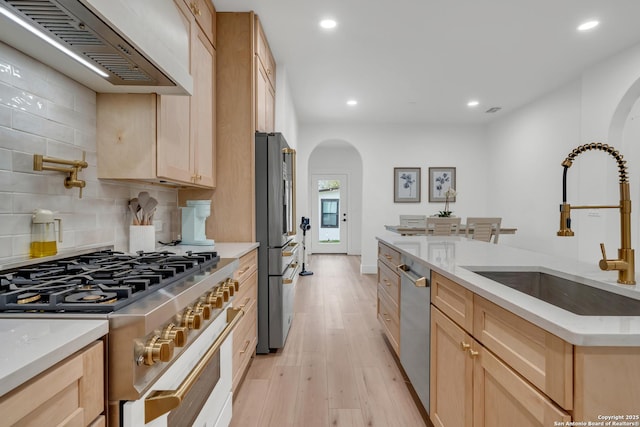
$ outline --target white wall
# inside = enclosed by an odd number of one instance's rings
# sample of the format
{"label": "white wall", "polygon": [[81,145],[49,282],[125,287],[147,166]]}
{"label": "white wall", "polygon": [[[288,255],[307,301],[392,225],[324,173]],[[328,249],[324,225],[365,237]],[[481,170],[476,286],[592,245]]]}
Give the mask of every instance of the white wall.
{"label": "white wall", "polygon": [[[633,119],[639,113],[629,114],[640,94],[640,48],[636,46],[586,70],[572,82],[512,113],[488,125],[488,138],[492,159],[491,181],[499,184],[499,190],[490,194],[491,205],[499,206],[505,217],[518,226],[517,237],[510,244],[525,248],[595,263],[601,257],[599,242],[605,242],[609,258],[615,257],[620,244],[618,209],[572,211],[572,228],[576,234],[573,238],[560,238],[555,235],[559,225],[558,205],[562,200],[562,161],[575,147],[592,142],[603,142],[615,146],[625,157],[629,165],[632,200],[640,201],[640,149],[638,145],[638,128]],[[568,203],[575,205],[617,205],[619,200],[618,174],[615,160],[608,154],[598,151],[588,151],[578,156],[568,172]],[[637,214],[632,214],[632,231],[638,228]],[[633,247],[637,246],[637,230],[633,234]],[[516,175],[518,180],[508,179]]]}
{"label": "white wall", "polygon": [[298,126],[296,112],[287,77],[287,70],[284,65],[278,64],[278,71],[276,77],[276,100],[275,123],[275,131],[283,134],[288,143],[291,148],[296,148],[298,143]]}
{"label": "white wall", "polygon": [[[59,212],[63,220],[63,242],[58,244],[58,249],[95,245],[114,245],[116,250],[128,250],[128,228],[130,221],[127,204],[139,191],[146,190],[160,201],[155,218],[164,224],[164,231],[155,233],[158,239],[169,239],[170,217],[177,207],[176,190],[155,187],[124,184],[97,180],[96,161],[96,97],[94,92],[0,42],[0,260],[29,255],[31,212],[38,207]],[[78,189],[65,189],[63,183],[65,175],[58,172],[33,172],[33,154],[70,159],[81,159],[84,149],[89,167],[79,173],[79,178],[86,181],[82,200],[78,196]]]}
{"label": "white wall", "polygon": [[[505,225],[519,228],[515,236],[502,236],[500,243],[595,263],[600,257],[599,242],[605,242],[610,257],[615,256],[619,245],[619,214],[617,209],[573,211],[572,215],[575,238],[556,237],[559,224],[558,207],[562,200],[562,161],[577,146],[594,141],[609,143],[622,152],[629,165],[632,200],[640,201],[640,107],[636,102],[640,96],[640,44],[591,67],[564,85],[521,108],[498,117],[486,126],[391,125],[361,126],[344,126],[307,124],[301,125],[299,142],[300,164],[305,166],[314,148],[324,141],[340,140],[352,145],[361,155],[363,163],[362,272],[375,272],[376,243],[375,235],[381,232],[385,224],[397,224],[399,214],[433,214],[442,208],[441,204],[428,204],[427,173],[429,166],[456,166],[458,199],[452,206],[453,213],[462,217],[473,215],[501,216]],[[578,157],[568,172],[568,202],[574,205],[617,205],[619,198],[618,174],[615,160],[603,152],[585,152]],[[416,204],[393,204],[393,167],[422,167],[421,202]],[[633,247],[640,241],[639,222],[634,210],[632,217]],[[309,200],[299,197],[299,210],[309,212]],[[298,180],[302,188],[307,187],[308,174],[301,173]]]}
{"label": "white wall", "polygon": [[[387,225],[398,224],[400,214],[435,214],[444,207],[442,203],[428,203],[427,171],[429,166],[435,167],[450,166],[457,168],[457,202],[451,205],[454,214],[462,217],[478,215],[491,215],[498,213],[486,203],[488,188],[488,171],[489,155],[486,149],[483,127],[478,126],[430,125],[348,125],[300,125],[298,145],[299,170],[298,181],[299,189],[309,188],[309,159],[315,148],[325,141],[343,141],[353,146],[361,156],[363,176],[362,193],[362,218],[350,217],[350,222],[361,221],[361,249],[362,259],[361,272],[372,273],[376,272],[377,242],[374,237]],[[393,203],[393,167],[421,167],[421,203]],[[310,216],[311,202],[307,195],[298,191],[298,215]]]}

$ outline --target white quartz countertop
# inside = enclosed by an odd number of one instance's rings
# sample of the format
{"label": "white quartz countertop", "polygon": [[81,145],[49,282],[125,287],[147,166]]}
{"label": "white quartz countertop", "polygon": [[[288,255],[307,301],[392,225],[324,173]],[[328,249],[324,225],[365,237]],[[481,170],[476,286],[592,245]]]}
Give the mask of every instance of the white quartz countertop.
{"label": "white quartz countertop", "polygon": [[0,375],[0,397],[108,333],[108,320],[102,320],[38,319],[0,319]]}
{"label": "white quartz countertop", "polygon": [[475,241],[460,237],[399,236],[390,232],[381,232],[377,239],[397,249],[404,255],[427,264],[431,269],[451,279],[473,292],[485,298],[575,345],[588,346],[640,346],[640,313],[636,316],[592,316],[578,315],[503,285],[473,272],[482,270],[505,271],[542,271],[604,290],[640,300],[640,285],[622,285],[617,283],[617,271],[601,271],[596,264],[590,264],[502,245]]}

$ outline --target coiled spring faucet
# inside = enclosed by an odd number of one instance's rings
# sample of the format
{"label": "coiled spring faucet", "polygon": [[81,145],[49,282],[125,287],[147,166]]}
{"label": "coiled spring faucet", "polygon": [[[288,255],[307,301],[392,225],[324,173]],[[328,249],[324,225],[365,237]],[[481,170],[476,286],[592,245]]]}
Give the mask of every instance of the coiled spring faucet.
{"label": "coiled spring faucet", "polygon": [[[572,209],[599,209],[614,208],[620,210],[620,221],[621,243],[617,259],[607,259],[604,243],[600,243],[602,258],[599,263],[599,267],[604,271],[618,270],[618,283],[631,285],[635,285],[634,251],[631,247],[631,206],[630,193],[626,163],[622,156],[614,147],[601,143],[594,142],[576,147],[565,159],[562,163],[563,169],[563,202],[560,206],[560,229],[557,233],[558,236],[573,236],[575,232],[571,231],[571,222],[570,213]],[[614,157],[618,165],[620,193],[620,204],[610,206],[606,205],[588,206],[572,206],[566,202],[566,180],[568,168],[572,165],[575,158],[580,154],[589,150],[598,150],[606,152]]]}

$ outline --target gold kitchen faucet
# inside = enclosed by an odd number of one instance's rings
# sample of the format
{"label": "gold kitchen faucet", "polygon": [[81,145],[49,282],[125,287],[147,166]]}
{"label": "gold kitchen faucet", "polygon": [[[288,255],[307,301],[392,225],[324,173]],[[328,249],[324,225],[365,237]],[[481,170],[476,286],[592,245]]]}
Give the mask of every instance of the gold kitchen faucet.
{"label": "gold kitchen faucet", "polygon": [[[560,229],[557,233],[558,236],[573,236],[575,232],[571,231],[571,222],[570,213],[572,209],[601,209],[614,208],[620,210],[620,225],[621,243],[617,259],[607,259],[604,243],[600,243],[602,258],[599,263],[599,267],[604,271],[618,270],[618,283],[631,285],[635,284],[634,250],[631,246],[631,204],[626,162],[623,157],[614,147],[601,143],[594,142],[576,147],[565,159],[562,163],[563,169],[563,202],[560,206]],[[598,150],[603,151],[613,156],[618,164],[620,199],[620,205],[572,206],[566,202],[566,179],[568,168],[572,166],[574,159],[580,154],[589,150]]]}

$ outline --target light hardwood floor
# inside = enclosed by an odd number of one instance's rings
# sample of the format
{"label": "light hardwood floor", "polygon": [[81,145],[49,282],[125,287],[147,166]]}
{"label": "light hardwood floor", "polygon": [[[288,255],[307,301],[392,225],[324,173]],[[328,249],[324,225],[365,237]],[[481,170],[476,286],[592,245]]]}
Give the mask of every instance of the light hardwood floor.
{"label": "light hardwood floor", "polygon": [[340,255],[312,255],[308,269],[314,272],[313,276],[300,277],[297,283],[294,320],[284,349],[274,353],[256,356],[234,400],[232,427],[270,426],[286,427],[333,426],[388,426],[408,427],[425,425],[393,356],[383,337],[376,316],[376,276],[359,274],[360,257]]}

